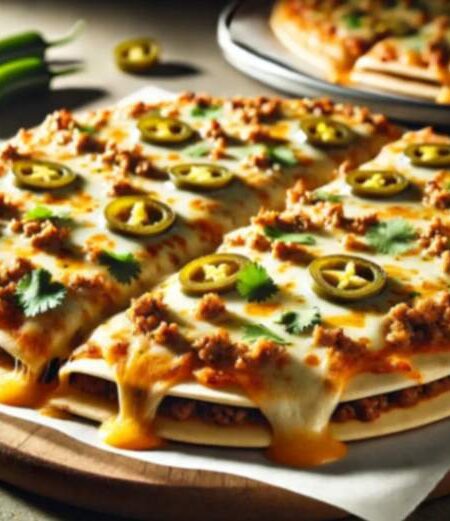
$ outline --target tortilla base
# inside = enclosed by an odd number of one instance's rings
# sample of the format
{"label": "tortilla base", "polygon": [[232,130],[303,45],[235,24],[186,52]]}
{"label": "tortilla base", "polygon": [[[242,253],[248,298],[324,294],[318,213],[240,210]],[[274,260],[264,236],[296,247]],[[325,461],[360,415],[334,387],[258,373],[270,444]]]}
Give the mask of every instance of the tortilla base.
{"label": "tortilla base", "polygon": [[415,80],[399,76],[395,76],[387,73],[364,70],[353,70],[350,75],[352,83],[371,88],[383,90],[411,97],[427,99],[435,101],[438,98],[441,91],[441,87],[424,81]]}
{"label": "tortilla base", "polygon": [[[382,414],[378,419],[371,422],[351,421],[340,423],[331,423],[331,433],[337,439],[344,442],[361,440],[383,436],[422,427],[446,418],[450,416],[450,392],[445,392],[435,397],[424,400],[412,407],[396,408]],[[263,448],[270,446],[271,432],[267,426],[249,423],[240,425],[222,426],[204,422],[196,418],[180,421],[163,416],[158,416],[155,421],[155,429],[157,434],[167,440],[192,444],[228,447],[251,448]],[[114,406],[109,402],[80,393],[52,399],[49,405],[83,418],[98,422],[102,422],[117,413]]]}

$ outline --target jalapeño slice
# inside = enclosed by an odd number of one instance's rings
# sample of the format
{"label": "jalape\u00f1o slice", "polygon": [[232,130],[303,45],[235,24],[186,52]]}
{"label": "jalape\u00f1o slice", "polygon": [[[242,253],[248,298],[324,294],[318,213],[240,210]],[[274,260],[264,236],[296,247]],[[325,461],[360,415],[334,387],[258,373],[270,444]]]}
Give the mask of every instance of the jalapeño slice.
{"label": "jalape\u00f1o slice", "polygon": [[137,74],[142,73],[147,73],[159,58],[160,50],[159,46],[155,40],[148,38],[137,38],[135,39],[127,40],[120,43],[116,46],[114,53],[117,66],[123,71]]}
{"label": "jalape\u00f1o slice", "polygon": [[178,144],[187,141],[193,136],[194,132],[190,126],[184,122],[175,118],[163,117],[150,113],[139,119],[138,123],[138,127],[141,133],[141,138],[145,141],[152,143],[165,145]]}
{"label": "jalape\u00f1o slice", "polygon": [[177,216],[170,207],[148,196],[141,196],[125,196],[116,198],[107,205],[104,212],[105,217],[110,228],[115,231],[134,236],[150,237],[158,235],[169,229],[173,224]]}
{"label": "jalape\u00f1o slice", "polygon": [[354,194],[365,197],[384,198],[388,198],[396,195],[406,189],[409,183],[407,179],[401,174],[392,170],[356,170],[349,173],[346,178],[346,182],[350,185]]}
{"label": "jalape\u00f1o slice", "polygon": [[326,117],[314,117],[312,116],[301,119],[300,126],[308,141],[311,144],[318,147],[341,147],[346,146],[354,140],[355,136],[352,130],[345,124]]}
{"label": "jalape\u00f1o slice", "polygon": [[314,289],[319,295],[336,300],[353,302],[374,296],[380,293],[383,289],[386,283],[387,278],[386,274],[382,268],[376,264],[366,259],[354,256],[344,255],[330,255],[315,259],[309,266],[309,270],[315,284]]}
{"label": "jalape\u00f1o slice", "polygon": [[413,165],[427,167],[450,167],[450,144],[428,143],[411,144],[405,149],[404,153],[410,160]]}
{"label": "jalape\u00f1o slice", "polygon": [[18,183],[28,188],[46,190],[54,190],[66,187],[76,180],[77,176],[73,171],[64,165],[47,161],[28,159],[14,161],[12,169]]}
{"label": "jalape\u00f1o slice", "polygon": [[233,254],[218,253],[201,257],[190,262],[182,269],[179,275],[179,280],[182,288],[187,294],[201,295],[210,292],[222,293],[233,289],[237,281],[238,274],[242,267],[250,261],[244,256]]}
{"label": "jalape\u00f1o slice", "polygon": [[222,188],[230,184],[234,176],[226,167],[220,165],[209,163],[187,163],[177,165],[169,169],[169,174],[174,184],[180,188],[184,188],[203,191],[214,190]]}

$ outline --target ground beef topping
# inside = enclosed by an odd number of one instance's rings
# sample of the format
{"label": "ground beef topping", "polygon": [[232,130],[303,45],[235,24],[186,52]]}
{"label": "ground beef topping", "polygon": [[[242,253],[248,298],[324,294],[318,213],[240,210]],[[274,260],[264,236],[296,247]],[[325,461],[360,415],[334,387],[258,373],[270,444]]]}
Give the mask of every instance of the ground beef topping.
{"label": "ground beef topping", "polygon": [[149,158],[143,155],[143,151],[141,146],[137,145],[130,149],[120,149],[118,145],[112,141],[108,141],[104,152],[102,155],[102,161],[106,164],[110,165],[117,169],[118,173],[123,176],[130,174],[146,177],[161,176],[160,172],[156,169]]}
{"label": "ground beef topping", "polygon": [[328,347],[343,355],[357,358],[367,350],[367,341],[364,339],[355,340],[346,335],[342,328],[326,328],[320,325],[316,325],[313,331],[313,345]]}
{"label": "ground beef topping", "polygon": [[31,245],[35,248],[50,251],[62,251],[65,247],[71,231],[69,227],[57,225],[52,220],[22,220],[14,219],[10,224],[10,229],[16,233],[23,233],[24,236],[31,239]]}
{"label": "ground beef topping", "polygon": [[446,292],[442,292],[435,296],[421,299],[412,304],[401,303],[393,307],[388,313],[385,326],[385,337],[387,345],[397,348],[413,347],[423,345],[435,347],[444,344],[448,344],[448,339],[450,336],[450,293]]}
{"label": "ground beef topping", "polygon": [[450,190],[447,189],[450,181],[446,172],[442,171],[437,174],[434,179],[427,182],[424,187],[422,203],[427,206],[430,206],[441,210],[450,207]]}
{"label": "ground beef topping", "polygon": [[332,417],[332,421],[340,423],[353,420],[368,422],[375,421],[384,413],[396,408],[402,408],[411,407],[423,400],[432,398],[450,390],[450,377],[446,377],[426,384],[412,387],[398,391],[374,396],[339,404]]}
{"label": "ground beef topping", "polygon": [[4,193],[0,193],[0,218],[11,219],[15,218],[18,216],[20,208],[20,204],[14,201]]}
{"label": "ground beef topping", "polygon": [[378,223],[378,218],[376,213],[369,213],[361,216],[351,217],[346,216],[344,210],[342,203],[333,203],[323,202],[318,204],[320,207],[320,219],[322,227],[327,230],[342,229],[358,234],[365,234],[368,228]]}
{"label": "ground beef topping", "polygon": [[134,301],[128,313],[128,315],[137,333],[146,334],[155,330],[167,317],[167,308],[160,295],[146,294]]}
{"label": "ground beef topping", "polygon": [[211,321],[217,320],[223,318],[226,314],[226,308],[225,303],[221,297],[216,293],[208,293],[203,295],[198,304],[196,314],[196,318],[200,320]]}
{"label": "ground beef topping", "polygon": [[293,242],[289,243],[282,241],[274,241],[272,245],[272,253],[275,258],[281,261],[286,261],[302,265],[309,264],[313,258],[313,256],[308,250],[305,246]]}
{"label": "ground beef topping", "polygon": [[297,209],[290,209],[282,212],[278,212],[269,210],[261,210],[256,217],[252,218],[252,223],[258,225],[265,227],[266,226],[273,227],[288,232],[301,232],[316,229],[308,215],[305,213]]}
{"label": "ground beef topping", "polygon": [[168,323],[163,321],[159,325],[152,333],[152,338],[159,344],[175,349],[179,350],[184,347],[187,347],[187,343],[181,333],[177,324],[172,322],[173,323]]}
{"label": "ground beef topping", "polygon": [[444,222],[440,217],[434,217],[429,225],[420,233],[418,242],[420,247],[426,255],[435,256],[441,256],[443,252],[450,249],[450,226]]}
{"label": "ground beef topping", "polygon": [[286,359],[286,351],[284,347],[279,345],[272,341],[264,339],[260,339],[250,346],[243,343],[233,342],[226,330],[220,329],[216,332],[202,337],[194,341],[193,348],[197,350],[199,359],[207,365],[220,370],[233,369],[244,370],[257,368],[268,363],[282,364]]}

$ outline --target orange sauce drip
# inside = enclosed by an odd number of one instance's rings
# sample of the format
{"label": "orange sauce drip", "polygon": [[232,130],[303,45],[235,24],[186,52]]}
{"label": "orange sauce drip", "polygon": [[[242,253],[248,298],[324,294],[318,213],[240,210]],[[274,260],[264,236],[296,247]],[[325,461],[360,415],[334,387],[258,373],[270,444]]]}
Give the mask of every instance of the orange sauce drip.
{"label": "orange sauce drip", "polygon": [[271,445],[267,451],[268,458],[279,464],[301,468],[307,468],[321,465],[342,459],[346,455],[347,451],[346,445],[336,440],[327,431],[319,432],[320,433],[299,429],[292,432],[274,433]]}
{"label": "orange sauce drip", "polygon": [[103,442],[114,447],[129,450],[146,450],[160,448],[163,444],[163,440],[155,435],[151,427],[139,421],[132,417],[125,417],[120,415],[104,421],[99,430],[99,434]]}
{"label": "orange sauce drip", "polygon": [[0,403],[11,406],[35,408],[43,405],[51,391],[54,390],[55,384],[42,384],[24,375],[17,372],[11,371],[0,376]]}
{"label": "orange sauce drip", "polygon": [[330,325],[337,327],[364,327],[365,323],[365,316],[361,313],[353,312],[348,314],[343,315],[339,315],[326,317],[325,322]]}
{"label": "orange sauce drip", "polygon": [[281,305],[274,303],[250,303],[245,306],[245,310],[249,315],[254,316],[262,316],[264,317],[272,315]]}

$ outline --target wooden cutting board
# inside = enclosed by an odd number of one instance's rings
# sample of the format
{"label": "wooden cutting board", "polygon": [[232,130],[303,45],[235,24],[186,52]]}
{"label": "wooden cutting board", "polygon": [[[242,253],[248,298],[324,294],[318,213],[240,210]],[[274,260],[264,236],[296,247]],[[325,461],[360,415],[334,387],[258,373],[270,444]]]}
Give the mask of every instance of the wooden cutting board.
{"label": "wooden cutting board", "polygon": [[[228,521],[232,520],[247,521],[318,521],[343,518],[346,513],[329,505],[251,480],[214,472],[185,470],[145,463],[118,456],[89,447],[50,429],[0,415],[0,479],[28,491],[80,507],[146,520],[151,518],[167,521]],[[450,473],[433,492],[432,497],[450,494]]]}

